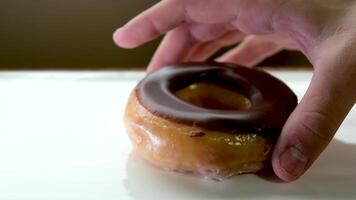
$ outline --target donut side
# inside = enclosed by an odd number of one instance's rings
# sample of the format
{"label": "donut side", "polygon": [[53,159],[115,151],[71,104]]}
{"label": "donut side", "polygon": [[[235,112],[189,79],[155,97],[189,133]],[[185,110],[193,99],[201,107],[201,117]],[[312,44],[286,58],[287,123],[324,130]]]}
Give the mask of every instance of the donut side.
{"label": "donut side", "polygon": [[127,104],[124,119],[127,132],[133,144],[133,148],[148,161],[154,165],[167,169],[185,173],[192,173],[196,175],[220,180],[235,175],[245,173],[255,172],[263,168],[267,165],[273,145],[272,139],[268,137],[254,133],[245,132],[233,133],[214,130],[214,131],[195,126],[191,126],[163,118],[153,114],[140,104],[134,90],[130,96]]}

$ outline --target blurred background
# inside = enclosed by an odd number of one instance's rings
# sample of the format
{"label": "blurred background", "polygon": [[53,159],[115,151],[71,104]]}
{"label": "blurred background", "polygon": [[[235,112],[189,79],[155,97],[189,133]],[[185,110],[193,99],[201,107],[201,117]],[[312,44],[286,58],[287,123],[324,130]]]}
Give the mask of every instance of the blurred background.
{"label": "blurred background", "polygon": [[[157,0],[77,0],[73,1],[69,0],[0,0],[0,70],[45,69],[65,69],[82,70],[95,69],[93,70],[145,68],[150,59],[161,38],[147,44],[139,48],[132,50],[119,49],[112,41],[112,33],[131,18],[142,11],[159,1]],[[310,65],[302,54],[295,52],[286,52],[284,51],[260,64],[266,66],[283,66],[287,65],[298,66],[306,66]]]}

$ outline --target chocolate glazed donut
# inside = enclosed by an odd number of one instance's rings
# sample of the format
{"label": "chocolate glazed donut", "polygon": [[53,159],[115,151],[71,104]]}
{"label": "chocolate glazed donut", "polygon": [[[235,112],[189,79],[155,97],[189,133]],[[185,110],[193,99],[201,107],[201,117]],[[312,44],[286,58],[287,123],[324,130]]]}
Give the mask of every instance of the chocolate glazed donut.
{"label": "chocolate glazed donut", "polygon": [[[166,67],[157,73],[153,73],[140,82],[136,90],[136,94],[141,104],[147,109],[156,115],[172,120],[190,125],[194,124],[208,129],[223,130],[230,130],[241,129],[263,134],[267,132],[279,132],[290,114],[297,104],[297,99],[293,92],[283,83],[277,79],[264,72],[250,69],[240,66],[215,63],[217,64],[211,65],[196,64],[185,66],[176,66]],[[198,82],[215,82],[238,91],[248,98],[252,104],[250,108],[243,110],[219,110],[203,108],[188,103],[175,96],[174,92]]]}
{"label": "chocolate glazed donut", "polygon": [[[278,137],[285,122],[298,103],[295,95],[283,82],[264,72],[232,64],[211,63],[211,64],[196,63],[173,66],[167,66],[160,70],[147,75],[137,86],[131,96],[132,102],[128,104],[126,115],[126,126],[136,149],[140,150],[145,158],[158,166],[179,171],[187,171],[217,179],[221,179],[237,174],[257,171],[265,166],[272,147]],[[200,97],[203,103],[197,104],[188,101],[177,94],[191,86],[196,87],[200,84],[201,88],[206,87],[208,88],[204,98]],[[240,109],[236,107],[225,107],[215,99],[232,98],[233,96],[220,96],[228,93],[237,93],[247,100],[249,105]],[[184,151],[178,148],[190,148],[191,145],[197,145],[197,155],[184,161]],[[164,147],[153,147],[152,137],[159,141],[168,141],[167,135],[169,135],[169,143],[176,148],[168,150]],[[210,152],[212,159],[202,162],[198,155],[204,152]],[[146,123],[152,123],[153,117],[155,121],[163,119],[162,127],[151,126]],[[207,143],[190,141],[193,137],[206,137]],[[242,161],[230,163],[219,157],[224,157],[225,154],[230,155],[229,159],[237,159]],[[182,131],[175,133],[190,137],[176,137],[171,134],[178,127]],[[230,144],[228,148],[224,146],[224,142],[212,142],[218,138]],[[168,153],[172,157],[179,157],[182,161],[170,160]],[[138,144],[145,138],[150,141],[144,145]],[[243,146],[235,150],[230,148],[232,143],[236,146]],[[251,154],[258,155],[253,159],[246,159]],[[134,106],[140,114],[132,114]],[[220,93],[215,91],[219,87],[225,90]],[[163,156],[158,152],[153,152],[160,149],[164,151]],[[170,132],[164,133],[163,125]],[[211,150],[209,143],[217,149]],[[246,151],[237,153],[233,151]],[[186,92],[184,94],[195,95]],[[149,120],[141,121],[145,118]]]}

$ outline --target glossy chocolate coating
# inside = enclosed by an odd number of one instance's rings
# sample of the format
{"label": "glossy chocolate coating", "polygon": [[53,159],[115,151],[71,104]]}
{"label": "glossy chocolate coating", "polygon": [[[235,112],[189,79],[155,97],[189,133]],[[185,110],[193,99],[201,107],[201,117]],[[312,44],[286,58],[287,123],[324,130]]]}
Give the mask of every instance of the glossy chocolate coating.
{"label": "glossy chocolate coating", "polygon": [[[157,71],[147,75],[136,87],[136,94],[140,104],[153,114],[160,117],[180,123],[205,128],[211,130],[219,130],[239,133],[245,131],[260,133],[267,132],[279,132],[292,111],[293,111],[297,104],[297,97],[283,82],[264,72],[231,64],[212,63],[214,64],[199,63],[193,64],[188,64],[165,67]],[[240,110],[229,110],[209,109],[197,106],[184,101],[173,94],[176,91],[197,82],[214,82],[238,91],[249,99],[252,104],[248,109]]]}

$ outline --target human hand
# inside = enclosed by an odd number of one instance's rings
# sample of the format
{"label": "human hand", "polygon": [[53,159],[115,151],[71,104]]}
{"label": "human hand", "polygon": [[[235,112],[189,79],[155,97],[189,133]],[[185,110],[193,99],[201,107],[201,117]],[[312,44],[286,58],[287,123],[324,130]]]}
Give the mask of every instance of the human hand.
{"label": "human hand", "polygon": [[265,58],[283,49],[299,49],[310,61],[314,67],[314,72],[312,80],[306,93],[300,103],[290,116],[283,129],[272,156],[272,165],[277,176],[286,181],[292,181],[298,178],[307,170],[329,143],[356,100],[356,24],[356,2],[352,0],[312,0],[307,2],[298,0],[272,0],[268,1],[256,0],[164,0],[139,15],[124,26],[116,31],[114,35],[114,40],[119,46],[127,48],[134,48],[157,37],[162,34],[168,33],[152,59],[147,71],[152,71],[169,64],[192,61],[204,61],[222,47],[235,44],[241,41],[240,45],[220,57],[216,61],[235,63],[248,66],[253,66]]}

